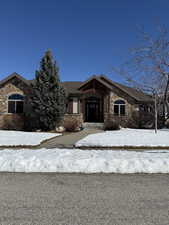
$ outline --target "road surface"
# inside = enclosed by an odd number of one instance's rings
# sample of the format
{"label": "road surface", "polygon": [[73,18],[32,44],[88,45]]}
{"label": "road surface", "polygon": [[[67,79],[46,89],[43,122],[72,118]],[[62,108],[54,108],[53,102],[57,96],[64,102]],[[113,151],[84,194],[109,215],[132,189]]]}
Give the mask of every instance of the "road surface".
{"label": "road surface", "polygon": [[117,175],[111,174],[107,175],[101,174],[96,175],[68,174],[35,174],[13,173],[0,173],[0,225],[88,225],[161,225],[169,225],[169,175]]}

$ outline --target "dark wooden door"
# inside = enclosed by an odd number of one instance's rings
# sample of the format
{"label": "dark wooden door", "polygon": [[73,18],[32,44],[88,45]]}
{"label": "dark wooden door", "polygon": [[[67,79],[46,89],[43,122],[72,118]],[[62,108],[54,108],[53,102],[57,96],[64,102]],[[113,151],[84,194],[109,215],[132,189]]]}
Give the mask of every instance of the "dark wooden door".
{"label": "dark wooden door", "polygon": [[94,98],[90,98],[86,100],[86,111],[85,109],[86,113],[85,111],[86,117],[86,122],[101,122],[101,118],[102,118],[101,114],[102,112],[101,107],[100,103],[101,105],[100,99],[96,98],[92,97]]}

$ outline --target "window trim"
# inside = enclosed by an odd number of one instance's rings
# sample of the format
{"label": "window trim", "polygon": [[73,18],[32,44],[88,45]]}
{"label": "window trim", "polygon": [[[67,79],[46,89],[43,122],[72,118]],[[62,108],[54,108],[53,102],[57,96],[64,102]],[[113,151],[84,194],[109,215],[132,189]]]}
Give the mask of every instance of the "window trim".
{"label": "window trim", "polygon": [[[7,114],[23,114],[24,112],[24,98],[25,96],[21,93],[17,93],[16,92],[8,94],[7,99]],[[16,112],[17,110],[17,103],[16,102],[23,102],[23,112],[22,113],[18,113]],[[15,110],[14,109],[15,112],[14,113],[10,113],[9,110],[9,102],[15,102]],[[23,97],[23,100],[19,99],[9,99],[10,95],[11,96],[17,94],[15,95],[19,95]]]}
{"label": "window trim", "polygon": [[[126,116],[126,102],[125,101],[121,99],[118,99],[114,101],[113,108],[113,112],[114,116]],[[119,113],[115,114],[114,110],[115,112],[114,108],[115,110],[115,106],[118,106],[118,112]],[[121,114],[121,106],[124,106],[124,114]],[[123,102],[125,103],[115,103],[119,101]]]}
{"label": "window trim", "polygon": [[[68,99],[66,105],[66,114],[71,114],[74,115],[72,114],[76,115],[80,114],[81,111],[80,106],[80,98],[78,97],[71,97],[69,98]],[[74,108],[74,103],[76,102],[77,103],[76,107],[77,105],[77,110],[75,113]],[[76,101],[73,100],[76,99]],[[69,104],[71,104],[71,108],[70,105]]]}
{"label": "window trim", "polygon": [[71,98],[73,99],[72,104],[72,114],[79,114],[79,99],[76,97]]}

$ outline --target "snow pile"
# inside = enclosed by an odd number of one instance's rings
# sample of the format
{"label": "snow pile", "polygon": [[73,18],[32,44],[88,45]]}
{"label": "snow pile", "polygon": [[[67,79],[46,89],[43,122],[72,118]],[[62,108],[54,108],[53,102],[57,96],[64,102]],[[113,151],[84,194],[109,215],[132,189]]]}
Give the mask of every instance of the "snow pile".
{"label": "snow pile", "polygon": [[125,146],[157,146],[155,147],[161,146],[165,146],[163,147],[169,146],[169,130],[165,129],[160,130],[159,129],[157,134],[155,134],[154,130],[131,129],[127,129],[123,128],[123,129],[116,131],[108,131],[100,133],[94,134],[89,135],[83,139],[77,142],[76,145],[77,147],[86,146],[95,147],[93,146],[100,147]]}
{"label": "snow pile", "polygon": [[123,151],[97,150],[93,151],[89,150],[67,149],[52,149],[48,150],[44,149],[36,150],[4,150],[0,151],[0,171],[15,172],[46,172],[83,173],[101,173],[99,172],[108,173],[169,173],[169,151],[157,151],[137,152]]}
{"label": "snow pile", "polygon": [[13,131],[8,131],[0,130],[0,146],[34,146],[39,144],[43,141],[57,136],[62,134],[52,133],[29,132]]}

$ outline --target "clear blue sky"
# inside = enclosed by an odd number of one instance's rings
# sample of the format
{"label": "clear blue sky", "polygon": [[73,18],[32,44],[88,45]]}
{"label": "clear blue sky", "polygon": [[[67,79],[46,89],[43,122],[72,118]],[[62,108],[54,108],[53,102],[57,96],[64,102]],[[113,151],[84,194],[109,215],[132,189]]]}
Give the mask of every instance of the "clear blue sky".
{"label": "clear blue sky", "polygon": [[45,51],[50,48],[60,68],[60,75],[62,80],[83,80],[94,74],[99,74],[103,73],[108,75],[113,80],[118,80],[118,76],[112,72],[112,66],[118,66],[128,59],[130,48],[136,46],[138,42],[137,33],[138,30],[137,25],[144,25],[147,31],[153,31],[157,20],[169,27],[169,0],[7,0],[1,1],[0,12],[0,79],[15,71],[28,79],[34,78],[35,71],[39,66],[39,62]]}

